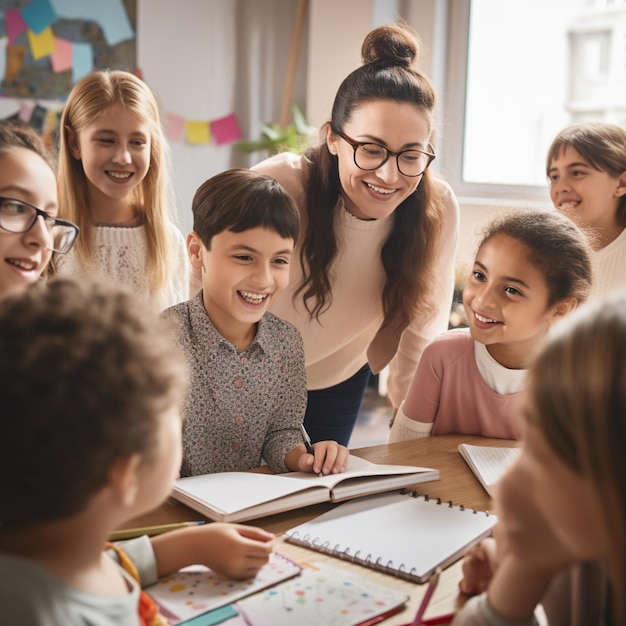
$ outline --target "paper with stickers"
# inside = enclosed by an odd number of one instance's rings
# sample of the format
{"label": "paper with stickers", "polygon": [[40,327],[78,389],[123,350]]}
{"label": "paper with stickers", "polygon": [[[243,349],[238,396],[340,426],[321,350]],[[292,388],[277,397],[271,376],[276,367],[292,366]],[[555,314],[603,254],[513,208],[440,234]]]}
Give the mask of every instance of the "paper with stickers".
{"label": "paper with stickers", "polygon": [[272,552],[269,561],[258,573],[255,578],[239,581],[225,579],[204,566],[196,565],[185,568],[171,575],[161,578],[159,582],[144,590],[158,603],[164,616],[168,618],[172,624],[176,625],[219,607],[230,604],[246,596],[298,575],[302,569],[300,565],[278,553]]}
{"label": "paper with stickers", "polygon": [[300,576],[245,598],[237,603],[235,607],[248,623],[257,626],[348,626],[354,626],[380,615],[390,614],[407,602],[408,596],[404,593],[388,587],[366,577],[323,563],[314,563],[312,568],[305,567]]}

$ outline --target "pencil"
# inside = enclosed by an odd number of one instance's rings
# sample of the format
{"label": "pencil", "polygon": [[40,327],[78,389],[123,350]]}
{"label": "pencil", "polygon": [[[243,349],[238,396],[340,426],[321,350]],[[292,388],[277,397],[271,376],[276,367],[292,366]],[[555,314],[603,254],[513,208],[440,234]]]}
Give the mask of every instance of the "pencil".
{"label": "pencil", "polygon": [[425,594],[417,611],[417,613],[413,621],[409,626],[420,626],[422,623],[422,619],[427,609],[431,599],[438,585],[440,573],[440,569],[437,569],[431,577]]}
{"label": "pencil", "polygon": [[[304,443],[306,449],[308,453],[314,456],[314,450],[312,445],[311,440],[303,424],[300,424],[300,428]],[[321,470],[318,474],[319,478],[323,476],[323,473]]]}
{"label": "pencil", "polygon": [[206,524],[206,521],[191,521],[187,522],[183,522],[126,529],[112,531],[109,535],[109,541],[116,541],[130,539],[145,535],[152,536],[179,529],[194,526]]}

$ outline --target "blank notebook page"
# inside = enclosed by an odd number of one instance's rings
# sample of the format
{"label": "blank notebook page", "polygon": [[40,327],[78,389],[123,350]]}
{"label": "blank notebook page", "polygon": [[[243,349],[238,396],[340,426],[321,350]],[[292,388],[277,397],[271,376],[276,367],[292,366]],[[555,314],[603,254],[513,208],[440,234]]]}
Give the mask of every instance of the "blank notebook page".
{"label": "blank notebook page", "polygon": [[317,518],[289,530],[286,534],[289,541],[395,575],[422,582],[438,567],[445,567],[463,555],[467,549],[489,534],[497,520],[496,516],[439,502],[435,500],[403,493],[393,493],[362,498],[341,505]]}

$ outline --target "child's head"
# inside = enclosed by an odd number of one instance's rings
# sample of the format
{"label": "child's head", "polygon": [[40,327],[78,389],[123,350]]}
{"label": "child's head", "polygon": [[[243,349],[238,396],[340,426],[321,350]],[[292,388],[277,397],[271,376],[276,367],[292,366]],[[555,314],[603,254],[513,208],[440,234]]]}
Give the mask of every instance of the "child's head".
{"label": "child's head", "polygon": [[237,233],[259,227],[266,228],[275,232],[285,239],[298,240],[299,216],[292,198],[277,181],[272,178],[249,169],[231,169],[218,174],[207,180],[197,189],[192,202],[193,222],[193,229],[207,249],[211,249],[211,241],[214,236],[226,230]]}
{"label": "child's head", "polygon": [[186,374],[179,352],[152,307],[132,294],[101,282],[86,280],[53,279],[45,285],[38,285],[0,301],[0,390],[0,404],[4,418],[0,442],[0,472],[11,480],[0,480],[0,533],[39,522],[63,519],[80,513],[100,490],[106,487],[121,464],[132,463],[144,482],[134,504],[148,511],[167,495],[180,464],[180,422],[179,405],[184,392]]}
{"label": "child's head", "polygon": [[550,196],[556,208],[572,215],[577,215],[583,224],[602,226],[608,220],[614,220],[622,226],[626,226],[626,130],[618,125],[599,122],[587,122],[570,126],[561,131],[554,139],[548,151],[546,167],[547,175],[550,182]]}
{"label": "child's head", "polygon": [[50,260],[53,249],[66,253],[71,247],[77,233],[75,225],[55,219],[58,209],[57,189],[53,161],[43,142],[32,128],[12,121],[0,121],[0,298],[10,292],[22,289],[39,278]]}
{"label": "child's head", "polygon": [[[595,300],[580,308],[552,330],[530,369],[521,409],[526,428],[523,451],[519,461],[503,480],[499,495],[512,517],[522,516],[530,498],[562,545],[578,560],[598,560],[605,563],[612,578],[619,618],[615,623],[624,623],[626,605],[623,593],[626,583],[626,421],[626,293],[622,292],[603,300]],[[519,549],[529,558],[538,558],[523,545]]]}
{"label": "child's head", "polygon": [[194,230],[187,238],[191,265],[202,270],[203,299],[206,310],[217,329],[228,339],[234,342],[234,334],[227,329],[235,323],[244,328],[258,322],[272,300],[277,298],[289,283],[289,266],[295,242],[298,236],[299,216],[293,199],[275,179],[251,170],[243,169],[231,169],[206,180],[197,190],[193,200]]}
{"label": "child's head", "polygon": [[463,292],[464,305],[472,334],[476,340],[486,344],[495,359],[506,365],[494,353],[499,345],[518,346],[524,361],[530,357],[536,341],[542,337],[553,322],[587,299],[592,285],[592,265],[589,246],[582,231],[566,217],[554,211],[519,211],[497,218],[488,225],[478,249],[473,267]]}

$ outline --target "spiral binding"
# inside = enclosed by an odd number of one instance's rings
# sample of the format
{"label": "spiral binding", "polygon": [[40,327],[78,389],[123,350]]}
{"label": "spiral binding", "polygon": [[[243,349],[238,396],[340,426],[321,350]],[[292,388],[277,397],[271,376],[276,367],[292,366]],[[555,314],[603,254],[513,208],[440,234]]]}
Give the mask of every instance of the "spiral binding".
{"label": "spiral binding", "polygon": [[[360,549],[351,555],[349,546],[344,549],[339,543],[330,549],[328,541],[321,543],[319,537],[313,537],[308,533],[301,538],[297,536],[299,532],[295,531],[291,534],[286,536],[286,540],[292,543],[316,550],[320,552],[398,577],[415,582],[418,573],[414,567],[407,571],[404,562],[395,567],[392,560],[385,564],[381,563],[381,557],[374,557],[370,552],[362,558]],[[416,498],[422,498],[426,501],[434,501],[438,506],[447,504],[449,508],[457,508],[461,511],[471,510],[473,514],[483,514],[488,517],[492,515],[487,511],[479,511],[475,509],[468,509],[462,505],[454,505],[451,500],[445,501],[440,498],[432,498],[427,494],[421,495],[412,490],[401,490],[401,494]]]}

